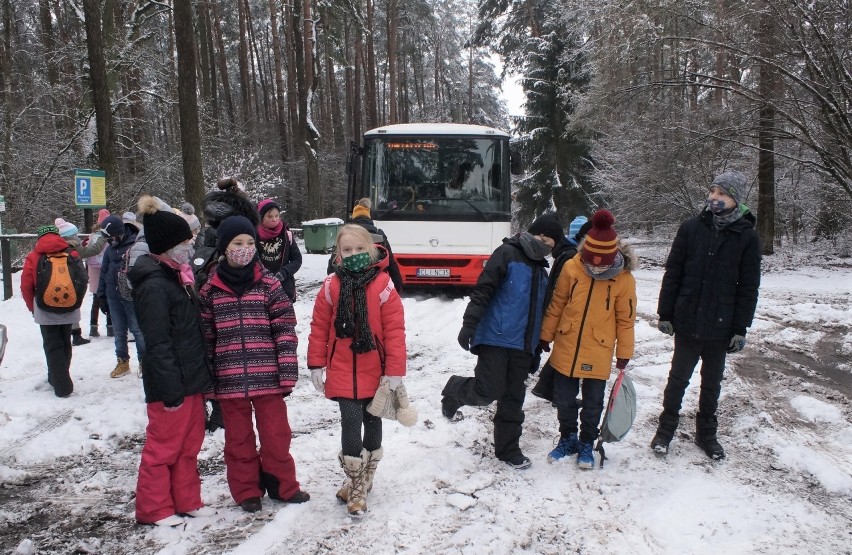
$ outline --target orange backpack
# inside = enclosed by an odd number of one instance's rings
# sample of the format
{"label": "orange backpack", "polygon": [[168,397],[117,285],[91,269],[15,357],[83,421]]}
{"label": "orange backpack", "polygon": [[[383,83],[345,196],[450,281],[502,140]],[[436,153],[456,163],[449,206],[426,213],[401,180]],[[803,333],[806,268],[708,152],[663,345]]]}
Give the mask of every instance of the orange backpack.
{"label": "orange backpack", "polygon": [[41,254],[36,269],[36,289],[35,300],[38,307],[46,312],[59,313],[67,313],[72,312],[80,307],[85,296],[88,284],[88,273],[80,257],[72,254],[75,250],[70,247],[61,252]]}

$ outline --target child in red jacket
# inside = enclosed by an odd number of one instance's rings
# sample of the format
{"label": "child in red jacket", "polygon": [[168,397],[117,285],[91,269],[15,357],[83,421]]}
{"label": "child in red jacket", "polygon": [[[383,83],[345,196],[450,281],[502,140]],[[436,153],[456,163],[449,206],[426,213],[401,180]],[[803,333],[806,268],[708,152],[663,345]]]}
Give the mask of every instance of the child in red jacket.
{"label": "child in red jacket", "polygon": [[[255,226],[244,216],[230,216],[219,224],[217,232],[217,249],[225,255],[199,293],[203,331],[214,374],[213,397],[219,401],[225,426],[225,442],[224,451],[227,479],[232,496],[245,512],[257,512],[260,508],[264,488],[271,498],[291,503],[301,503],[309,500],[309,494],[301,490],[290,448],[292,436],[284,397],[290,393],[298,377],[296,352],[297,342],[294,308],[279,281],[258,260]],[[262,448],[258,453],[252,418],[253,411]]]}
{"label": "child in red jacket", "polygon": [[[26,256],[21,277],[20,288],[27,307],[32,314],[35,322],[40,325],[48,373],[48,382],[53,388],[56,396],[63,398],[70,396],[74,388],[70,373],[72,354],[72,324],[79,322],[80,316],[80,308],[69,312],[59,313],[42,310],[36,301],[37,269],[40,257],[44,254],[62,252],[69,247],[68,243],[60,237],[58,228],[54,225],[44,225],[37,228],[38,239],[33,250]],[[77,251],[71,251],[70,256],[79,257]]]}
{"label": "child in red jacket", "polygon": [[380,246],[374,245],[370,234],[359,225],[344,225],[337,235],[335,250],[338,255],[335,264],[335,272],[327,277],[316,298],[308,347],[308,362],[314,387],[328,398],[338,402],[341,414],[342,446],[338,459],[348,479],[336,496],[346,502],[349,515],[362,515],[367,509],[366,496],[371,487],[377,466],[383,455],[381,419],[366,410],[381,383],[387,383],[392,391],[401,384],[406,371],[406,352],[403,305],[386,270],[388,263],[387,252]]}

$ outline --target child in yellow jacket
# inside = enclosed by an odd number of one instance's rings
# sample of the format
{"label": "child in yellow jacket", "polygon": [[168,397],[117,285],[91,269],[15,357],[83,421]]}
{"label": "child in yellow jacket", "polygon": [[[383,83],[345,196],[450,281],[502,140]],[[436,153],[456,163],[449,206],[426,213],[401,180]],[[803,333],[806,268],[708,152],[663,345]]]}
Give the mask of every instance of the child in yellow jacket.
{"label": "child in yellow jacket", "polygon": [[[578,249],[578,254],[564,265],[545,315],[541,333],[541,347],[547,352],[552,341],[554,347],[547,364],[555,370],[554,396],[560,428],[560,441],[547,457],[551,463],[577,453],[577,465],[584,470],[594,467],[593,443],[599,435],[599,424],[603,410],[606,382],[611,372],[613,352],[615,352],[617,368],[623,369],[634,353],[634,323],[636,315],[636,285],[630,270],[636,268],[636,260],[629,246],[621,243],[613,226],[615,217],[607,210],[599,210],[592,216],[592,227]],[[578,404],[578,395],[582,388],[582,402]],[[578,413],[580,422],[578,438]]]}

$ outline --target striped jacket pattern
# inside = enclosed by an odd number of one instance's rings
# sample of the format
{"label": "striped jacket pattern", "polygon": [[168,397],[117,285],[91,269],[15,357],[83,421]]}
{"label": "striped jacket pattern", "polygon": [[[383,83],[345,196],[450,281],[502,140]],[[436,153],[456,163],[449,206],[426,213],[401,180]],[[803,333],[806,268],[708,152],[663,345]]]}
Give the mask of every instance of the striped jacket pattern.
{"label": "striped jacket pattern", "polygon": [[255,261],[255,281],[239,298],[215,273],[201,289],[199,294],[203,331],[214,376],[213,389],[209,396],[219,399],[241,398],[290,393],[298,380],[296,320],[294,309],[280,282],[259,263]]}

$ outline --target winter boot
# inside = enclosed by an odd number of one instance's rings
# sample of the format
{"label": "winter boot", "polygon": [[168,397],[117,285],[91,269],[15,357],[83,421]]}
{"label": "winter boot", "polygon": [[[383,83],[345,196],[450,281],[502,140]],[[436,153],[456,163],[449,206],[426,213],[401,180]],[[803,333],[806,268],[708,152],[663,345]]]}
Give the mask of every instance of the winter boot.
{"label": "winter boot", "polygon": [[548,462],[553,463],[558,461],[566,456],[576,454],[579,452],[579,441],[576,433],[572,433],[569,436],[560,438],[556,446],[548,455]]}
{"label": "winter boot", "polygon": [[579,440],[578,444],[579,448],[579,452],[577,460],[577,464],[579,468],[587,470],[594,468],[595,461],[593,447],[593,442],[586,443]]}
{"label": "winter boot", "polygon": [[120,377],[129,373],[130,371],[129,359],[118,358],[117,363],[114,369],[110,374],[110,377],[115,378]]}
{"label": "winter boot", "polygon": [[[374,476],[378,465],[383,455],[383,448],[380,447],[379,449],[369,452],[369,457],[366,464],[365,475],[366,492],[370,492],[372,488]],[[351,483],[348,479],[338,491],[335,497],[344,502],[348,501]]]}
{"label": "winter boot", "polygon": [[82,328],[72,329],[72,346],[79,346],[88,344],[92,341],[89,339],[87,339],[82,336]]}
{"label": "winter boot", "polygon": [[651,447],[656,454],[663,456],[667,454],[669,450],[669,445],[674,435],[678,425],[679,420],[679,416],[668,411],[664,410],[659,417],[657,431],[651,443]]}
{"label": "winter boot", "polygon": [[107,325],[107,336],[110,337],[114,337],[114,329],[112,325]]}
{"label": "winter boot", "polygon": [[668,454],[669,450],[669,445],[671,441],[671,437],[668,437],[659,431],[657,431],[650,445],[652,449],[657,455],[664,456]]}
{"label": "winter boot", "polygon": [[90,328],[90,337],[98,337],[100,336],[97,325],[91,325]]}
{"label": "winter boot", "polygon": [[347,511],[352,516],[359,516],[364,514],[367,510],[366,487],[366,469],[370,454],[366,449],[362,449],[361,457],[344,456],[341,452],[338,456],[350,484],[347,501]]}
{"label": "winter boot", "polygon": [[699,446],[705,452],[707,456],[714,460],[722,460],[726,457],[724,450],[717,440],[717,428],[718,424],[716,416],[704,416],[700,413],[696,415],[696,429],[695,444]]}

